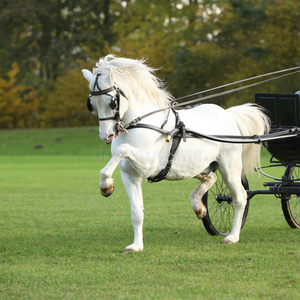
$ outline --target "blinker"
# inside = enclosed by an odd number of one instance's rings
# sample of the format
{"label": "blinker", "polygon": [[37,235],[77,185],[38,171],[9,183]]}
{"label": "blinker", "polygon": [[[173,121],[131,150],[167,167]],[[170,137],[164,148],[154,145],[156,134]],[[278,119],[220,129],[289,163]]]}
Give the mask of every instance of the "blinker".
{"label": "blinker", "polygon": [[89,97],[87,99],[87,107],[90,112],[94,111],[93,110],[93,108],[91,100],[91,95],[89,95]]}
{"label": "blinker", "polygon": [[119,93],[117,91],[117,93],[111,100],[110,105],[109,105],[112,110],[113,108],[113,110],[117,108],[118,104]]}

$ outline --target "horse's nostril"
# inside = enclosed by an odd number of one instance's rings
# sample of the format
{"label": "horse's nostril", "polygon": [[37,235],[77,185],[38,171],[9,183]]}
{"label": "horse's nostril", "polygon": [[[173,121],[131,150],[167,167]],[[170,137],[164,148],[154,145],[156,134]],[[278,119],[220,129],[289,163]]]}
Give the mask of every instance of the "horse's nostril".
{"label": "horse's nostril", "polygon": [[114,138],[114,134],[112,134],[108,136],[108,140],[112,140]]}

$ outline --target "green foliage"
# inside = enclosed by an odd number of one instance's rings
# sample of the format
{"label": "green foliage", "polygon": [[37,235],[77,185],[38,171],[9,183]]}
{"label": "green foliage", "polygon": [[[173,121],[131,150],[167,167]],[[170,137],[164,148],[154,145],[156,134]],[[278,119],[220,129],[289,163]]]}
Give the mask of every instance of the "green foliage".
{"label": "green foliage", "polygon": [[[60,129],[0,131],[0,139],[7,147],[0,149],[1,179],[0,203],[1,207],[0,230],[0,298],[4,300],[9,299],[202,299],[296,299],[299,294],[299,230],[293,230],[286,224],[280,206],[280,201],[272,196],[256,196],[251,200],[250,209],[246,223],[242,230],[240,243],[233,245],[222,245],[222,237],[209,236],[200,222],[195,216],[190,206],[189,194],[198,183],[193,180],[178,182],[144,183],[145,222],[144,229],[145,248],[144,252],[123,254],[123,248],[132,242],[133,234],[129,204],[118,170],[114,175],[116,189],[109,199],[101,197],[98,188],[99,171],[110,159],[106,151],[99,151],[97,156],[90,154],[102,147],[108,148],[106,144],[98,141],[97,128],[70,128]],[[262,188],[263,177],[256,176],[249,178],[251,189]],[[267,163],[269,155],[263,151],[263,161]],[[34,149],[37,144],[44,144],[44,149]]]}
{"label": "green foliage", "polygon": [[38,125],[37,120],[38,100],[37,95],[37,91],[31,88],[26,86],[23,82],[17,82],[17,75],[19,71],[18,65],[14,63],[11,70],[7,73],[7,78],[0,78],[0,128],[34,127]]}
{"label": "green foliage", "polygon": [[[84,95],[80,67],[91,68],[100,57],[109,53],[132,58],[148,58],[148,63],[158,70],[157,75],[165,81],[171,93],[178,97],[249,77],[299,65],[300,57],[299,37],[300,29],[299,24],[300,2],[296,0],[254,0],[236,1],[192,0],[188,1],[178,0],[151,1],[139,0],[107,0],[90,2],[69,0],[47,1],[23,0],[5,0],[0,3],[0,78],[9,84],[11,68],[16,62],[21,71],[16,74],[14,87],[21,86],[29,90],[37,89],[35,102],[41,104],[35,106],[35,115],[30,122],[7,122],[6,110],[1,113],[0,128],[31,126],[41,127],[91,124],[94,120],[85,113],[84,100],[88,92],[87,87]],[[299,74],[231,95],[225,96],[216,100],[223,107],[252,101],[255,92],[267,92],[292,93],[299,90]],[[12,99],[5,95],[1,101],[9,102],[11,107],[18,106],[18,97]],[[73,102],[57,105],[67,101]]]}
{"label": "green foliage", "polygon": [[[299,64],[300,48],[295,45],[295,40],[298,40],[300,29],[299,25],[296,21],[300,13],[300,2],[291,0],[261,1],[254,0],[240,1],[233,0],[224,6],[224,12],[220,15],[220,19],[218,23],[220,30],[219,39],[217,42],[225,51],[229,61],[228,68],[228,82],[290,67]],[[239,104],[252,100],[254,92],[260,92],[293,93],[299,90],[299,75],[296,75],[260,86],[232,96],[226,101],[228,105]]]}
{"label": "green foliage", "polygon": [[86,100],[89,94],[88,83],[82,76],[81,68],[78,68],[72,72],[69,72],[64,76],[58,78],[53,89],[46,89],[42,99],[40,120],[41,122],[41,127],[56,127],[79,126],[97,124],[97,120],[86,108]]}
{"label": "green foliage", "polygon": [[66,1],[60,0],[58,1],[14,0],[3,2],[0,17],[0,33],[4,32],[6,39],[10,41],[11,47],[5,51],[11,51],[10,56],[11,61],[17,60],[22,68],[30,75],[34,72],[38,72],[39,76],[44,80],[55,81],[60,74],[73,69],[76,65],[76,59],[85,57],[90,54],[85,53],[85,47],[94,45],[101,49],[104,44],[104,40],[110,39],[109,30],[110,15],[108,11],[110,0],[96,1],[92,1],[87,5],[86,1],[70,0]]}

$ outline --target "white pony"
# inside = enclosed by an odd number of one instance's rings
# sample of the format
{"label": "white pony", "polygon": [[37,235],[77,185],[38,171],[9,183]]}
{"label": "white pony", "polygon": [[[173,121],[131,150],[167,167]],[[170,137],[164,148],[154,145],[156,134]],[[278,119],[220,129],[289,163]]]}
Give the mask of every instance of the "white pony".
{"label": "white pony", "polygon": [[[214,104],[202,104],[193,108],[176,111],[170,108],[172,96],[162,88],[161,83],[153,74],[154,70],[146,65],[144,60],[135,60],[109,55],[99,60],[92,73],[87,69],[82,70],[84,76],[88,81],[91,94],[88,100],[88,107],[99,119],[99,130],[101,139],[111,144],[112,157],[105,167],[100,171],[100,185],[101,193],[105,196],[110,196],[114,189],[114,185],[112,177],[114,171],[119,165],[124,186],[129,197],[131,206],[131,217],[134,230],[134,242],[125,248],[125,252],[143,250],[143,234],[142,230],[144,215],[142,188],[142,181],[147,178],[153,178],[163,170],[169,162],[170,167],[163,176],[167,180],[179,180],[191,178],[197,178],[201,183],[190,195],[192,207],[198,218],[203,218],[206,213],[206,208],[202,203],[202,197],[216,180],[215,169],[218,169],[233,198],[235,211],[234,221],[232,229],[224,239],[224,243],[237,243],[239,239],[242,218],[247,198],[247,194],[241,183],[241,177],[258,164],[260,155],[260,145],[250,144],[238,144],[222,143],[202,138],[193,138],[189,135],[185,136],[188,129],[210,135],[226,135],[245,136],[260,135],[269,130],[269,122],[267,117],[259,108],[252,104],[247,104],[230,108],[225,110]],[[174,128],[178,135],[173,135],[173,141],[177,137],[178,148],[170,156],[170,149],[177,143],[167,142],[165,132],[169,133],[168,139],[172,138],[172,132]],[[143,124],[139,121],[140,116],[143,120]]]}

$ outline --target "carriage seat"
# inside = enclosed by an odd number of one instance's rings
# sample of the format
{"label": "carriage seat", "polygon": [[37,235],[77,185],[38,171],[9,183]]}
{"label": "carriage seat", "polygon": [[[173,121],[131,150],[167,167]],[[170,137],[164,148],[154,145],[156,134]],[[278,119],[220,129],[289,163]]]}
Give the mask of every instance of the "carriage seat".
{"label": "carriage seat", "polygon": [[272,129],[281,128],[300,127],[300,92],[295,94],[268,93],[255,93],[255,102],[263,107],[267,109],[268,113],[272,123]]}
{"label": "carriage seat", "polygon": [[[266,93],[255,93],[255,102],[265,108],[266,108],[271,121],[271,126],[270,133],[276,132],[295,127],[300,127],[300,92],[295,94]],[[296,136],[298,137],[270,141],[263,144],[271,154],[280,161],[285,162],[300,162],[300,136]]]}

